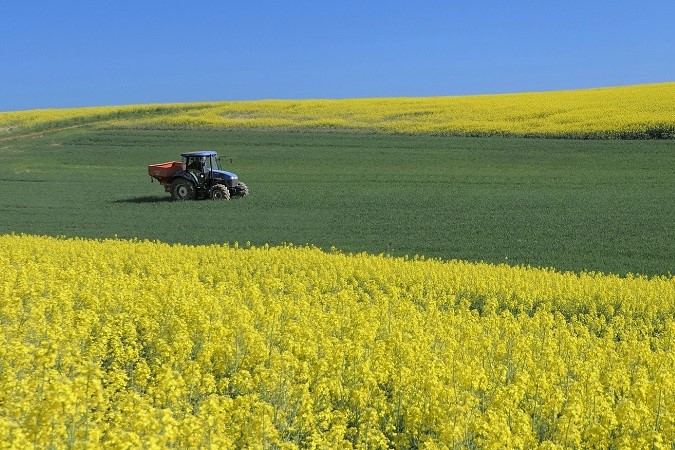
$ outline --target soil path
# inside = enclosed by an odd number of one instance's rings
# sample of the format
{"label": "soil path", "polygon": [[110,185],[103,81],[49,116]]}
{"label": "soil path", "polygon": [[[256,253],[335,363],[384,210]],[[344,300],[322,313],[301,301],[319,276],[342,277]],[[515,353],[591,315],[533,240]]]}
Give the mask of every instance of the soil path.
{"label": "soil path", "polygon": [[74,125],[64,127],[54,128],[26,134],[22,134],[4,137],[0,138],[0,142],[2,142],[27,138],[44,136],[45,134],[57,132],[69,129],[77,128],[86,126],[91,124],[80,124]]}

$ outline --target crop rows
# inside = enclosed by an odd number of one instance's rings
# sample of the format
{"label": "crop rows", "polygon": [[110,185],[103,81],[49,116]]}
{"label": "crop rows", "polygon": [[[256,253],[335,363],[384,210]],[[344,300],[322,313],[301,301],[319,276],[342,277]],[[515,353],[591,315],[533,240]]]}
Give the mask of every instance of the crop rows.
{"label": "crop rows", "polygon": [[328,252],[314,248],[169,245],[146,241],[62,239],[4,234],[0,240],[0,440],[13,448],[151,447],[282,448],[640,448],[669,446],[675,439],[675,281],[674,277],[609,276],[591,273],[560,273],[552,270]]}

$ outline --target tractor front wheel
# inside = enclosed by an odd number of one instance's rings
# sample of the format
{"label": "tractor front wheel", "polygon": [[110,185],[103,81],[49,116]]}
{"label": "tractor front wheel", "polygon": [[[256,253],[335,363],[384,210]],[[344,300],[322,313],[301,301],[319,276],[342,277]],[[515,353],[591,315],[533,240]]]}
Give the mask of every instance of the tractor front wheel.
{"label": "tractor front wheel", "polygon": [[172,199],[177,200],[191,200],[195,199],[196,195],[196,189],[193,183],[187,180],[182,178],[178,178],[172,183],[171,188],[171,193]]}
{"label": "tractor front wheel", "polygon": [[233,188],[231,190],[231,195],[233,196],[242,197],[248,195],[250,192],[248,186],[242,182],[237,182]]}
{"label": "tractor front wheel", "polygon": [[230,193],[226,186],[220,184],[216,184],[210,189],[209,193],[209,197],[214,200],[230,200]]}

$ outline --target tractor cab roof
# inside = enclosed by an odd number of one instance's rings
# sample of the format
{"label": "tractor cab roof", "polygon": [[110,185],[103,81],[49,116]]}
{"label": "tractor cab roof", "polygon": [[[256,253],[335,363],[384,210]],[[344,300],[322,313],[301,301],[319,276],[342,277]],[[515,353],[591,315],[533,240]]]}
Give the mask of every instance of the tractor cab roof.
{"label": "tractor cab roof", "polygon": [[217,156],[217,152],[213,151],[198,151],[196,152],[189,152],[181,153],[182,158],[183,157],[202,157],[213,156]]}

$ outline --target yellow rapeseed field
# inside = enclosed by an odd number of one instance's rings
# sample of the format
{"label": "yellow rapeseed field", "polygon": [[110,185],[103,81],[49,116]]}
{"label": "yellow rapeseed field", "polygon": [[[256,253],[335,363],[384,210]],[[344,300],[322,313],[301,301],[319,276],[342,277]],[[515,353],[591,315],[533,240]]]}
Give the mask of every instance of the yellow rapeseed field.
{"label": "yellow rapeseed field", "polygon": [[415,134],[466,135],[504,135],[591,138],[675,138],[675,82],[621,87],[533,93],[417,98],[384,98],[329,100],[278,100],[156,105],[27,111],[0,114],[0,135],[21,132],[35,128],[60,127],[75,123],[134,128],[204,128],[294,130],[339,130]]}
{"label": "yellow rapeseed field", "polygon": [[0,447],[14,448],[366,448],[670,448],[675,441],[675,278],[563,273],[552,270],[357,254],[351,255],[305,247],[187,246],[144,241],[67,239],[6,235],[0,237]]}

